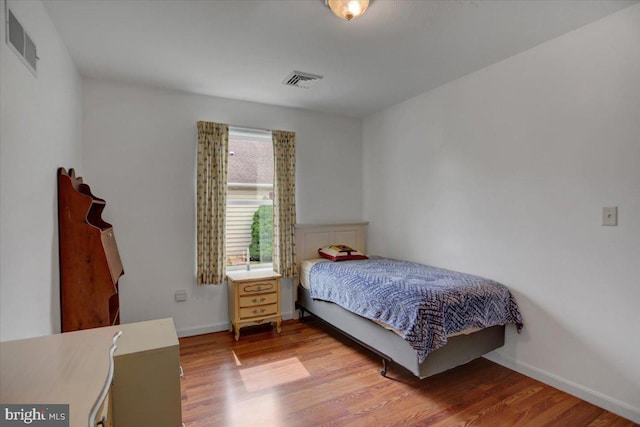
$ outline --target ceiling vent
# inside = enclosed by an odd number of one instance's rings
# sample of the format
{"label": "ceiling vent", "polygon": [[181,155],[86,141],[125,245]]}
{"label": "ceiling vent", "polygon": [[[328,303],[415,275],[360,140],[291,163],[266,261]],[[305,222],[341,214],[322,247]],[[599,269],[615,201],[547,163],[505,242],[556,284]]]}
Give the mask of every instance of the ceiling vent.
{"label": "ceiling vent", "polygon": [[282,83],[289,86],[293,86],[303,88],[308,88],[312,86],[319,80],[323,78],[323,76],[297,71],[293,71],[284,79]]}
{"label": "ceiling vent", "polygon": [[12,12],[10,9],[5,9],[8,13],[6,42],[19,57],[35,76],[37,67],[37,50],[36,46]]}

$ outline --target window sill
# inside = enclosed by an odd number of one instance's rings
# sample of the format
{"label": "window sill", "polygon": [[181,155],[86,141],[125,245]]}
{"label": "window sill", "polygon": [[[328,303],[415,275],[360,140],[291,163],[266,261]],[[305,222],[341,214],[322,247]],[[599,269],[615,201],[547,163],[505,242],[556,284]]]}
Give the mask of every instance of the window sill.
{"label": "window sill", "polygon": [[[262,263],[264,264],[259,264],[251,265],[250,270],[250,271],[273,270],[274,266],[270,263]],[[246,265],[238,265],[234,266],[228,266],[225,270],[229,272],[232,271],[247,271]]]}

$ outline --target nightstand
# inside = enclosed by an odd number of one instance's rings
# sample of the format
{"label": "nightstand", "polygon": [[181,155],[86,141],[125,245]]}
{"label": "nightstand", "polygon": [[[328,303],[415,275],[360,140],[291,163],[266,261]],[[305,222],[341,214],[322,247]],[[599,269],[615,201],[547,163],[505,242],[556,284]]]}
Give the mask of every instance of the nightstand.
{"label": "nightstand", "polygon": [[256,270],[252,271],[236,271],[227,273],[229,318],[229,332],[235,331],[235,341],[239,340],[241,327],[261,324],[266,321],[276,322],[277,333],[281,331],[281,322],[280,275],[272,270]]}

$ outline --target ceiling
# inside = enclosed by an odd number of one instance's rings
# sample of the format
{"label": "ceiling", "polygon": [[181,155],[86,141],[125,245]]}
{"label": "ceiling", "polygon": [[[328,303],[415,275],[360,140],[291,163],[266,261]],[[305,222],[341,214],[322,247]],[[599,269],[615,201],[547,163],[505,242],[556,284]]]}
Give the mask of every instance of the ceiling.
{"label": "ceiling", "polygon": [[[321,0],[49,0],[43,2],[83,76],[165,87],[196,93],[358,117],[363,117],[509,57],[637,2],[633,0],[374,0],[364,16],[349,22],[336,18]],[[292,70],[321,74],[324,78],[308,89],[284,86],[282,82]]]}

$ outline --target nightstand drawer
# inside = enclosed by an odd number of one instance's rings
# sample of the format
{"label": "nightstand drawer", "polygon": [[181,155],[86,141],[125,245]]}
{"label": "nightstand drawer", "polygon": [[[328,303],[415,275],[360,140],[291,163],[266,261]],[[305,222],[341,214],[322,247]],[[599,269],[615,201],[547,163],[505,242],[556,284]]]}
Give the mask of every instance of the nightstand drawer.
{"label": "nightstand drawer", "polygon": [[270,280],[266,281],[256,282],[248,284],[243,284],[238,286],[239,295],[252,295],[258,293],[275,292],[277,284],[277,280]]}
{"label": "nightstand drawer", "polygon": [[277,303],[277,293],[274,293],[258,295],[244,296],[240,298],[240,307],[244,308],[245,307],[251,307],[260,305],[264,305]]}
{"label": "nightstand drawer", "polygon": [[277,313],[278,309],[277,304],[272,304],[268,305],[260,306],[244,308],[240,308],[240,317],[241,319],[257,317],[272,315]]}

